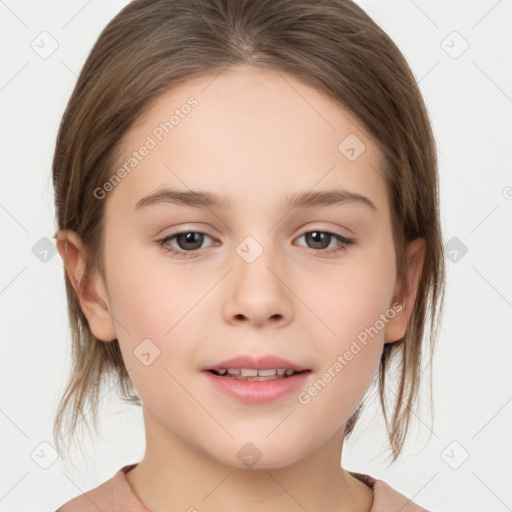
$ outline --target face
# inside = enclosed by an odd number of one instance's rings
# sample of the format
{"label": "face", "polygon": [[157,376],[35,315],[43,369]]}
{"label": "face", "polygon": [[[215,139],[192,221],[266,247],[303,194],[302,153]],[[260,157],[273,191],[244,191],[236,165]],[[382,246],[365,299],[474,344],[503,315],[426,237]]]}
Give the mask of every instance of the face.
{"label": "face", "polygon": [[[105,280],[96,279],[97,304],[82,303],[95,336],[108,342],[117,336],[132,383],[143,401],[145,418],[156,437],[177,439],[219,462],[243,468],[238,451],[250,441],[263,454],[258,467],[277,467],[290,464],[314,452],[340,431],[365,394],[380,359],[384,342],[398,341],[405,332],[409,311],[399,303],[391,218],[382,169],[383,161],[375,143],[348,112],[318,91],[287,75],[241,68],[191,81],[160,96],[127,134],[119,150],[116,170],[127,164],[116,182],[94,192],[105,204]],[[274,400],[255,404],[230,396],[213,385],[205,370],[237,355],[276,355],[309,370],[298,387]],[[165,189],[184,193],[203,192],[219,199],[219,204],[168,200],[148,197]],[[293,199],[308,192],[318,200],[293,204]]]}

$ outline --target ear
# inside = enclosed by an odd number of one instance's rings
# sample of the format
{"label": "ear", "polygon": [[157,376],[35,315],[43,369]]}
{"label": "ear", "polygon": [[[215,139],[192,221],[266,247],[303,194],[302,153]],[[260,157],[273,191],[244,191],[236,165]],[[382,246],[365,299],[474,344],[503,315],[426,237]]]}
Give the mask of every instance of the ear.
{"label": "ear", "polygon": [[[390,305],[397,304],[393,309],[396,313],[394,317],[387,323],[384,333],[384,343],[394,342],[402,339],[405,334],[416,301],[417,291],[425,256],[426,248],[425,238],[418,238],[410,242],[406,250],[407,267],[406,274],[406,283],[403,283],[399,280],[395,289],[395,294]],[[401,304],[401,309],[397,305]]]}
{"label": "ear", "polygon": [[110,307],[107,292],[101,276],[96,270],[85,282],[81,283],[84,276],[86,257],[87,253],[77,233],[70,230],[58,230],[55,237],[57,241],[57,249],[63,261],[68,276],[78,297],[81,308],[88,321],[91,330],[95,337],[103,341],[112,341],[117,337],[114,326],[114,322],[110,312]]}

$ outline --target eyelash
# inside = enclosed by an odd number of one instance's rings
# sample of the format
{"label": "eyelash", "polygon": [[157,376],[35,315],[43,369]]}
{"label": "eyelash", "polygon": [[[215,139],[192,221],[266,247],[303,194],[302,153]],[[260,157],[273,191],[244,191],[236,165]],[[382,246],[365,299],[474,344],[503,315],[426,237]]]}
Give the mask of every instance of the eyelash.
{"label": "eyelash", "polygon": [[[327,257],[334,253],[343,252],[347,251],[349,245],[353,244],[355,240],[344,237],[336,233],[326,230],[318,230],[314,229],[300,234],[299,238],[307,234],[315,232],[328,234],[332,236],[342,244],[336,248],[327,250],[325,249],[313,249],[305,247],[311,254],[323,257]],[[181,234],[195,233],[204,234],[213,239],[215,238],[207,232],[193,231],[180,231],[161,239],[157,240],[156,243],[166,252],[171,253],[179,257],[187,258],[196,256],[199,250],[187,251],[179,250],[168,244],[168,241],[174,239]]]}

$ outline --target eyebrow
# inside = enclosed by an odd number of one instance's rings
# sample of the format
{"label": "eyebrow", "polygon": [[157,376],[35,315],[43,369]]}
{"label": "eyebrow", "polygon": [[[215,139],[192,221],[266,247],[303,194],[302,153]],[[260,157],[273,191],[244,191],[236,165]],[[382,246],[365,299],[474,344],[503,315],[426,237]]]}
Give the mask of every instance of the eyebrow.
{"label": "eyebrow", "polygon": [[[214,209],[233,210],[234,204],[226,195],[218,196],[210,192],[196,191],[186,191],[174,190],[167,188],[162,188],[140,199],[135,206],[136,210],[152,205],[162,203],[167,203],[198,208],[204,207]],[[361,194],[341,189],[333,190],[317,191],[313,192],[309,191],[294,193],[287,196],[284,203],[284,209],[308,208],[313,207],[339,205],[353,203],[365,205],[371,209],[375,214],[379,211],[371,200]]]}

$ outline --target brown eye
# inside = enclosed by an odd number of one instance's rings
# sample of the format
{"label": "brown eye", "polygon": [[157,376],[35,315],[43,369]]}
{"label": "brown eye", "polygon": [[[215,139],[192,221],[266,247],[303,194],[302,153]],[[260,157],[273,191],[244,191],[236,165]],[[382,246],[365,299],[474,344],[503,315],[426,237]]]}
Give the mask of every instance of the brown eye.
{"label": "brown eye", "polygon": [[329,233],[318,231],[313,231],[305,234],[305,239],[308,244],[313,249],[324,249],[328,248],[333,237],[334,236]]}
{"label": "brown eye", "polygon": [[[168,236],[156,242],[166,251],[173,253],[179,256],[187,257],[196,255],[195,253],[199,251],[202,247],[205,237],[210,239],[214,238],[205,233],[190,231],[183,231]],[[171,244],[174,239],[178,247]]]}
{"label": "brown eye", "polygon": [[[342,250],[346,250],[348,245],[353,244],[355,240],[346,238],[338,234],[327,231],[318,230],[315,230],[304,233],[300,238],[304,237],[308,248],[312,249],[313,252],[324,253],[328,254]],[[336,241],[340,243],[334,244],[334,248],[331,250],[325,250],[332,246],[331,243]]]}
{"label": "brown eye", "polygon": [[184,233],[180,233],[170,238],[176,238],[176,241],[180,249],[187,250],[196,250],[200,248],[204,240],[204,234],[196,232],[188,232]]}

